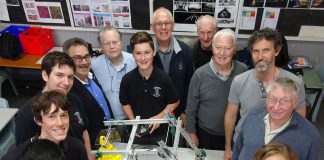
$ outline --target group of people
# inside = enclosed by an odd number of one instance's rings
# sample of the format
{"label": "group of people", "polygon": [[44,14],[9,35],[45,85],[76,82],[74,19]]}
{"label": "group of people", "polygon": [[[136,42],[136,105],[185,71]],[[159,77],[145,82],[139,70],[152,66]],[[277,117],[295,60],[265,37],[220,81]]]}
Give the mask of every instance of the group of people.
{"label": "group of people", "polygon": [[[291,73],[275,66],[275,58],[280,52],[282,44],[280,33],[270,29],[263,29],[252,34],[248,43],[255,68],[250,70],[241,62],[234,60],[236,52],[236,38],[234,32],[229,29],[218,30],[214,17],[207,15],[201,16],[197,21],[197,28],[198,40],[193,40],[190,46],[175,38],[172,33],[175,24],[170,11],[165,8],[159,8],[154,12],[151,28],[155,34],[154,39],[146,32],[137,32],[130,39],[132,54],[122,51],[122,34],[115,28],[108,26],[100,30],[98,38],[103,54],[93,59],[89,53],[87,42],[79,38],[72,38],[66,41],[63,46],[63,52],[50,52],[43,58],[41,66],[42,76],[45,83],[43,89],[20,109],[16,117],[16,147],[10,151],[4,156],[2,160],[19,159],[35,148],[41,149],[43,147],[31,147],[37,144],[42,144],[44,139],[55,143],[62,152],[56,151],[67,159],[96,159],[91,150],[97,149],[96,142],[98,133],[105,128],[102,121],[114,119],[119,120],[134,119],[137,115],[144,119],[156,119],[163,118],[167,112],[174,112],[175,116],[181,118],[184,127],[188,132],[191,139],[199,148],[224,150],[224,160],[232,159],[249,160],[258,157],[266,158],[266,154],[258,153],[267,150],[266,144],[279,143],[291,153],[296,155],[301,160],[317,160],[320,144],[320,137],[314,126],[304,118],[306,113],[304,82],[298,77]],[[166,125],[152,124],[149,128],[150,134],[136,137],[134,143],[147,144],[155,144],[161,140],[165,140],[168,129]],[[127,127],[116,127],[123,142],[127,142]]]}

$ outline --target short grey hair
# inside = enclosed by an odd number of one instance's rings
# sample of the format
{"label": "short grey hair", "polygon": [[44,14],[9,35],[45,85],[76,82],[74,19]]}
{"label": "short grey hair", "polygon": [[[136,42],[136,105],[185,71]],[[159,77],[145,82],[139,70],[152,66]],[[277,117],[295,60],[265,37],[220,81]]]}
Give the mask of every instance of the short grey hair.
{"label": "short grey hair", "polygon": [[166,8],[162,7],[159,8],[154,11],[152,18],[153,16],[151,24],[153,24],[155,22],[156,18],[156,14],[159,12],[163,11],[167,13],[170,17],[172,22],[174,22],[172,13],[171,12],[171,11]]}
{"label": "short grey hair", "polygon": [[236,49],[236,43],[237,39],[235,35],[234,31],[233,31],[230,29],[223,29],[221,30],[216,32],[216,33],[213,38],[212,43],[213,47],[215,45],[215,41],[217,37],[222,36],[228,37],[232,39],[233,41],[234,46]]}
{"label": "short grey hair", "polygon": [[267,88],[266,89],[267,94],[269,94],[273,89],[277,88],[281,88],[285,90],[287,90],[292,93],[296,97],[298,97],[298,92],[299,94],[300,89],[298,85],[295,81],[291,79],[286,77],[281,77],[283,78],[278,78],[269,84]]}
{"label": "short grey hair", "polygon": [[111,26],[107,26],[102,28],[99,30],[98,38],[99,44],[103,45],[101,43],[102,34],[108,31],[114,31],[118,33],[120,40],[121,42],[122,40],[122,35],[120,31],[118,31],[118,29]]}
{"label": "short grey hair", "polygon": [[71,47],[74,46],[86,46],[84,47],[88,48],[88,43],[84,40],[80,38],[76,37],[72,38],[71,38],[65,41],[63,45],[63,52],[64,52],[68,54],[70,53],[68,52]]}
{"label": "short grey hair", "polygon": [[217,26],[217,22],[215,18],[213,16],[209,15],[203,15],[199,17],[196,21],[197,31],[200,26],[200,23],[203,21],[207,21],[211,22],[214,26],[216,32],[218,30]]}

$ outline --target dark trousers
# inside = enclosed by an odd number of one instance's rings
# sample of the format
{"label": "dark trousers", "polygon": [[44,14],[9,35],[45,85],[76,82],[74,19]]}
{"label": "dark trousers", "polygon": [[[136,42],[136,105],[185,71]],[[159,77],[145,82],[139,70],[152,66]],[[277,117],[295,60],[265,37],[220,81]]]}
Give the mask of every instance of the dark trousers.
{"label": "dark trousers", "polygon": [[224,150],[225,148],[225,136],[214,135],[207,132],[201,128],[199,127],[197,127],[197,134],[199,141],[199,148],[215,150]]}

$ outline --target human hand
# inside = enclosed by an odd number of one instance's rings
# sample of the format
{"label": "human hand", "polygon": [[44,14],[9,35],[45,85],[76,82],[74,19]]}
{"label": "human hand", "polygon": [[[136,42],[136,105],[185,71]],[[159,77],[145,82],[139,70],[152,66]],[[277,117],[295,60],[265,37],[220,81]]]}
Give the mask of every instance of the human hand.
{"label": "human hand", "polygon": [[189,136],[192,142],[197,146],[198,146],[199,142],[199,140],[196,134],[197,133],[190,133]]}
{"label": "human hand", "polygon": [[224,160],[231,160],[232,154],[233,153],[231,149],[226,149],[225,147],[224,156]]}
{"label": "human hand", "polygon": [[186,126],[186,115],[187,114],[183,113],[180,115],[180,120],[181,118],[182,122],[181,126],[184,127]]}
{"label": "human hand", "polygon": [[[153,123],[155,124],[150,124],[149,127],[150,129],[151,127],[150,134],[152,134],[154,130],[160,127],[160,123]],[[160,119],[163,117],[160,117],[156,115],[156,116],[151,117],[150,119]]]}

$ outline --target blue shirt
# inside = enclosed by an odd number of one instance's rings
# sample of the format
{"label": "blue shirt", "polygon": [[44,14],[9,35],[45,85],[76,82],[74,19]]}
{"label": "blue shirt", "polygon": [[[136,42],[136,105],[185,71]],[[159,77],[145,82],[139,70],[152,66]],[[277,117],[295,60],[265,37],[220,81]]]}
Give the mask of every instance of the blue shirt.
{"label": "blue shirt", "polygon": [[127,118],[122,109],[121,102],[120,104],[119,97],[119,89],[121,80],[124,75],[128,72],[132,70],[137,66],[133,57],[130,53],[124,52],[122,50],[122,63],[121,67],[117,68],[114,67],[114,66],[104,53],[103,54],[96,58],[92,60],[92,68],[97,79],[102,87],[103,91],[111,106],[112,111],[115,119],[119,120],[126,119],[128,119]]}
{"label": "blue shirt", "polygon": [[88,78],[88,83],[84,84],[87,89],[93,96],[96,100],[104,112],[105,114],[105,118],[106,120],[110,120],[111,119],[110,114],[108,107],[108,105],[106,101],[103,93],[99,87],[93,80],[94,79]]}

